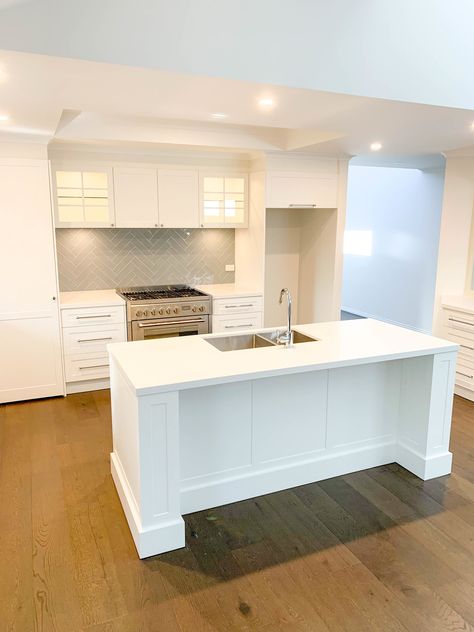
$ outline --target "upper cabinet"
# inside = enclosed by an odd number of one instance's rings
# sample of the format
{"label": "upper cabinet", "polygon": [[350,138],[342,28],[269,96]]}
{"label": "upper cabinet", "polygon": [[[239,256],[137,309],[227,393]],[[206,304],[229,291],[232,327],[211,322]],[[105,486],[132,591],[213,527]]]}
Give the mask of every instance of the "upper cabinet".
{"label": "upper cabinet", "polygon": [[52,178],[54,195],[55,223],[56,227],[102,227],[113,226],[115,222],[114,213],[114,205],[112,179],[112,169],[104,167],[98,168],[93,167],[87,168],[63,168],[58,164],[53,170]]}
{"label": "upper cabinet", "polygon": [[159,223],[160,227],[195,228],[199,226],[199,185],[198,170],[188,169],[158,169],[158,195]]}
{"label": "upper cabinet", "polygon": [[240,228],[248,226],[248,174],[237,174],[207,173],[200,173],[200,223],[201,227],[217,227]]}
{"label": "upper cabinet", "polygon": [[114,167],[115,223],[117,227],[135,227],[150,228],[159,226],[158,207],[158,191],[157,170],[153,168],[129,167]]}
{"label": "upper cabinet", "polygon": [[337,208],[337,194],[338,184],[337,173],[328,168],[327,172],[306,173],[302,172],[268,172],[267,179],[266,208]]}
{"label": "upper cabinet", "polygon": [[183,166],[124,164],[103,167],[54,162],[52,166],[52,173],[56,227],[172,228],[244,228],[248,226],[248,174],[237,171],[214,171]]}

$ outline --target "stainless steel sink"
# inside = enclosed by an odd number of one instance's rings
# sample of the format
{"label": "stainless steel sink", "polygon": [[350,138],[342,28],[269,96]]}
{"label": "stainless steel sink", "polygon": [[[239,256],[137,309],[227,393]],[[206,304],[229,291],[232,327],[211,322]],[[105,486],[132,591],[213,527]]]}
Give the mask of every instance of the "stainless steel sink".
{"label": "stainless steel sink", "polygon": [[[309,342],[313,342],[317,341],[317,339],[306,335],[300,332],[293,329],[292,331],[293,337],[293,344],[297,344]],[[268,332],[264,332],[258,333],[261,337],[272,342],[272,344],[278,345],[278,338],[281,333],[281,329]]]}
{"label": "stainless steel sink", "polygon": [[275,346],[275,343],[263,337],[259,334],[234,334],[234,335],[212,338],[206,338],[206,341],[221,351],[231,351],[257,348]]}
{"label": "stainless steel sink", "polygon": [[[268,347],[285,346],[278,344],[278,338],[282,330],[280,329],[267,332],[261,332],[253,334],[235,334],[226,336],[211,338],[205,338],[206,342],[212,345],[221,351],[230,351]],[[293,343],[298,344],[308,342],[314,342],[318,340],[295,330],[293,330]]]}

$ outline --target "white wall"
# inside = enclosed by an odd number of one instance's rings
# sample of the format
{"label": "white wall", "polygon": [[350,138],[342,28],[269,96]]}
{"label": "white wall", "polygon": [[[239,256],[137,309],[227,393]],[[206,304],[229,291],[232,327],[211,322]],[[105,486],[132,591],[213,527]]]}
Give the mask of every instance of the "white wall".
{"label": "white wall", "polygon": [[431,332],[436,279],[438,247],[444,178],[444,171],[425,172],[413,169],[349,166],[346,231],[372,231],[372,252],[370,256],[349,254],[344,254],[343,300],[343,309],[423,331]]}
{"label": "white wall", "polygon": [[0,3],[0,48],[137,66],[337,92],[457,107],[472,108],[474,103],[474,82],[467,80],[466,75],[474,65],[474,39],[472,35],[474,4],[471,0],[305,0],[198,0],[101,0],[44,0],[40,1],[4,0]]}
{"label": "white wall", "polygon": [[436,287],[436,298],[434,308],[434,333],[442,335],[441,310],[441,296],[473,294],[472,285],[472,268],[474,261],[473,207],[474,203],[474,157],[470,157],[448,157],[446,163],[446,170],[440,233],[438,265]]}

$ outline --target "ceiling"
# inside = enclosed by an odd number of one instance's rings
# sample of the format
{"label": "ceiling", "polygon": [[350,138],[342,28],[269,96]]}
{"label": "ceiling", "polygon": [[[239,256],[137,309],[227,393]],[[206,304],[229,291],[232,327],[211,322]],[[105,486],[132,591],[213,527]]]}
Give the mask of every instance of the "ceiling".
{"label": "ceiling", "polygon": [[[358,162],[426,167],[433,165],[441,154],[456,150],[469,154],[474,143],[474,111],[465,110],[232,80],[8,51],[0,51],[0,114],[9,114],[9,120],[0,124],[0,140],[22,139],[43,142],[116,142],[195,147],[213,147],[250,151],[299,151],[324,155],[358,156]],[[262,98],[273,98],[273,107],[260,107],[257,101]],[[376,140],[383,144],[379,152],[370,152],[370,144]],[[227,118],[214,120],[212,113],[223,113]]]}

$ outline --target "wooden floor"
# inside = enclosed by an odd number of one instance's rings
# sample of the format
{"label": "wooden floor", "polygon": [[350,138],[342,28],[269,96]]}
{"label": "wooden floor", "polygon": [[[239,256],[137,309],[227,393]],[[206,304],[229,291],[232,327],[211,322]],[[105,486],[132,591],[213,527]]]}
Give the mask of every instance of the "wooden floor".
{"label": "wooden floor", "polygon": [[454,473],[450,476],[424,483],[398,466],[386,466],[187,516],[187,548],[143,561],[139,561],[109,473],[111,441],[108,391],[104,391],[0,407],[0,631],[114,632],[243,630],[276,631],[449,631],[474,629],[474,404],[458,398],[455,403],[453,431]]}

